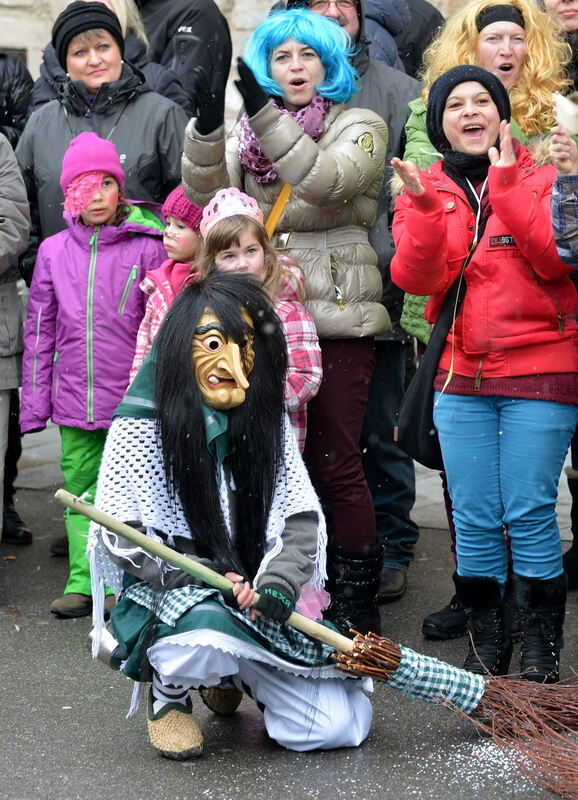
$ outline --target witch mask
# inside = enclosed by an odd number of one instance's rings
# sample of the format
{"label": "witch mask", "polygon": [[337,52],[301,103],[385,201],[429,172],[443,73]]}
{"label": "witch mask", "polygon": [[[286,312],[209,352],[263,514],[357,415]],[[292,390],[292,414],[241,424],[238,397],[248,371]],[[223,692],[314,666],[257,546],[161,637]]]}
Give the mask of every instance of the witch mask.
{"label": "witch mask", "polygon": [[[208,406],[221,411],[225,411],[238,406],[244,402],[246,391],[249,386],[248,377],[253,367],[254,359],[253,337],[249,335],[241,345],[229,338],[223,325],[211,309],[206,308],[195,331],[192,344],[192,359],[196,378],[204,403]],[[247,311],[243,309],[242,317],[251,329],[252,323]]]}

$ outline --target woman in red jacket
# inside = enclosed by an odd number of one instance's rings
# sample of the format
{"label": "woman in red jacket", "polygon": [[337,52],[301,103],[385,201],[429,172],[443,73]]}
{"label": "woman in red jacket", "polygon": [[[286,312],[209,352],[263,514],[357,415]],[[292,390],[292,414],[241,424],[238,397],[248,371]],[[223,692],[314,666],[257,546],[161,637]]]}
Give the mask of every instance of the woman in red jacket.
{"label": "woman in red jacket", "polygon": [[466,293],[446,342],[434,384],[434,421],[439,435],[453,508],[457,539],[456,592],[466,609],[472,642],[464,667],[473,671],[502,674],[508,671],[511,649],[502,603],[507,574],[506,525],[511,544],[516,602],[522,613],[521,670],[529,680],[556,682],[566,599],[566,582],[555,510],[558,480],[578,414],[578,333],[575,320],[576,292],[568,276],[571,269],[560,261],[553,239],[550,212],[551,187],[557,171],[550,165],[537,166],[528,151],[510,136],[508,94],[496,76],[476,66],[458,66],[441,75],[432,85],[427,110],[427,134],[443,158],[421,174],[413,163],[393,159],[392,165],[404,183],[404,192],[397,200],[394,233],[397,251],[391,267],[393,281],[412,294],[432,295],[425,312],[428,321],[435,322],[448,289],[459,276],[469,252],[470,258],[464,271]]}

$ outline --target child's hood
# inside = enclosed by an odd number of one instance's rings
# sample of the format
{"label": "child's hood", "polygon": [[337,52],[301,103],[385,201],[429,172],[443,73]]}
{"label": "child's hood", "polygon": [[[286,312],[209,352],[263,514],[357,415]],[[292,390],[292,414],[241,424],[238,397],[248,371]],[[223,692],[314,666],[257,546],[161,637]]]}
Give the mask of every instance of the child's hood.
{"label": "child's hood", "polygon": [[[161,205],[151,201],[128,201],[132,207],[128,217],[119,225],[105,225],[99,227],[99,243],[114,243],[123,239],[129,233],[136,233],[150,235],[161,238],[165,228],[161,218]],[[89,245],[95,230],[95,226],[85,226],[79,218],[74,218],[65,210],[63,217],[75,239],[83,244]]]}

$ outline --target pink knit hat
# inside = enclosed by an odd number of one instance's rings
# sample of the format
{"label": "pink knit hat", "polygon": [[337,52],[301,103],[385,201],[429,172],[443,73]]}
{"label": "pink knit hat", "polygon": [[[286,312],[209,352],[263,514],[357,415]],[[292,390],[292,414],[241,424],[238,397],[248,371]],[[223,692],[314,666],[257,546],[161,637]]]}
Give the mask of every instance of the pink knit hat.
{"label": "pink knit hat", "polygon": [[215,224],[225,218],[237,215],[248,216],[262,225],[264,221],[264,216],[255,199],[236,188],[232,187],[220,190],[204,208],[202,214],[202,220],[200,226],[201,235],[205,238]]}
{"label": "pink knit hat", "polygon": [[162,209],[163,217],[172,216],[192,229],[194,231],[198,233],[202,215],[202,209],[187,198],[181,186],[178,186],[169,194],[164,203]]}
{"label": "pink knit hat", "polygon": [[71,141],[63,158],[60,184],[64,194],[72,181],[80,175],[90,172],[100,172],[113,177],[122,186],[125,180],[125,174],[121,166],[120,160],[115,145],[110,141],[102,139],[92,132],[83,132]]}

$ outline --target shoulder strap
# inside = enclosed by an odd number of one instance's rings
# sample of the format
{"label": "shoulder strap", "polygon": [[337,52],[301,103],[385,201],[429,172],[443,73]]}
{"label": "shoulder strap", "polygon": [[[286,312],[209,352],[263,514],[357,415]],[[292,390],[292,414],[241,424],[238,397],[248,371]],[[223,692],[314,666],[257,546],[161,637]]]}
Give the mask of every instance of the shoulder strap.
{"label": "shoulder strap", "polygon": [[265,223],[265,229],[270,239],[271,238],[284,211],[292,191],[291,185],[286,183],[283,186]]}

